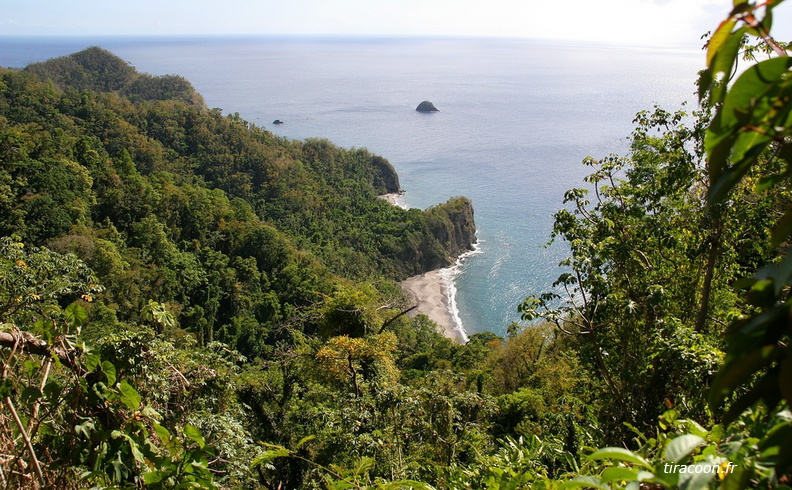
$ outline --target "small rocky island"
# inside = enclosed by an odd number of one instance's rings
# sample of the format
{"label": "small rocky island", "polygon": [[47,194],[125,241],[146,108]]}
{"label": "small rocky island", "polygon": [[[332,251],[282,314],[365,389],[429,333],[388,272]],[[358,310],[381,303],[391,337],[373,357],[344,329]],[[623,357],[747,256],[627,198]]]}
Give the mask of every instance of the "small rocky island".
{"label": "small rocky island", "polygon": [[434,106],[432,102],[428,101],[424,101],[419,104],[415,110],[418,112],[430,113],[431,112],[438,112],[439,110]]}

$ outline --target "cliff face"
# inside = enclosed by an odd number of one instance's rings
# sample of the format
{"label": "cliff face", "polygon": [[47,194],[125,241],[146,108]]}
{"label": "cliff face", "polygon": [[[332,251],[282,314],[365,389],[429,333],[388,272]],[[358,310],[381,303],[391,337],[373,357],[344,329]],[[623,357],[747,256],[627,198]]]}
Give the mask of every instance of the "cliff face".
{"label": "cliff face", "polygon": [[445,244],[446,254],[443,267],[451,264],[463,253],[473,250],[473,245],[476,243],[474,213],[472,202],[466,197],[456,197],[443,204],[430,208],[427,212],[433,214],[428,221],[430,232],[440,243]]}
{"label": "cliff face", "polygon": [[397,193],[401,190],[398,176],[394,168],[387,159],[379,156],[374,156],[372,159],[372,165],[375,172],[373,185],[376,187],[381,194]]}
{"label": "cliff face", "polygon": [[424,240],[413,247],[402,251],[398,256],[399,261],[410,264],[408,275],[418,275],[426,272],[453,265],[457,258],[464,253],[473,250],[473,246],[476,242],[474,215],[472,203],[469,199],[462,197],[456,197],[443,204],[435,206],[423,211],[426,229],[424,235]]}

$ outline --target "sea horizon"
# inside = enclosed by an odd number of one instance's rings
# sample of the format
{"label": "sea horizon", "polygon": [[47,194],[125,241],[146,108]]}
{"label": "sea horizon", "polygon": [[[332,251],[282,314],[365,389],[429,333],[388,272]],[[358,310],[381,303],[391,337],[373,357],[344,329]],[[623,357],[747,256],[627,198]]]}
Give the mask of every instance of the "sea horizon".
{"label": "sea horizon", "polygon": [[[154,75],[177,74],[192,83],[210,107],[217,107],[288,139],[324,138],[344,148],[365,148],[388,159],[398,171],[407,205],[424,209],[463,194],[473,200],[482,252],[462,260],[452,282],[460,320],[468,335],[484,330],[502,334],[511,322],[519,320],[517,306],[526,296],[546,291],[560,272],[558,265],[566,250],[562,243],[546,247],[552,228],[552,215],[563,206],[563,193],[573,187],[581,187],[588,170],[580,162],[589,155],[599,159],[611,153],[626,154],[635,114],[657,105],[674,112],[685,102],[695,108],[695,74],[704,64],[702,51],[691,48],[650,47],[504,38],[414,37],[334,37],[298,36],[85,36],[0,36],[0,66],[16,68],[97,45],[114,53],[142,72]],[[414,108],[423,100],[432,100],[440,112],[420,115]]]}

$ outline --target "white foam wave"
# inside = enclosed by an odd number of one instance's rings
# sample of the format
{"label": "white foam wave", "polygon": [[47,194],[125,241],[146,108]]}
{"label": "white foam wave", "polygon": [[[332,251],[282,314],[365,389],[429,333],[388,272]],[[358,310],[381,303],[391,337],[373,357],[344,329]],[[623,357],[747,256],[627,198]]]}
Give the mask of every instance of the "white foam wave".
{"label": "white foam wave", "polygon": [[461,266],[466,259],[471,256],[482,253],[481,244],[481,240],[473,245],[473,250],[467,252],[459,256],[453,266],[441,269],[438,272],[441,279],[441,284],[448,300],[447,306],[449,314],[451,315],[454,329],[465,344],[469,340],[460,317],[456,299],[457,294],[456,279],[462,271]]}
{"label": "white foam wave", "polygon": [[410,209],[405,197],[405,192],[401,192],[394,195],[393,200],[394,205],[406,210]]}

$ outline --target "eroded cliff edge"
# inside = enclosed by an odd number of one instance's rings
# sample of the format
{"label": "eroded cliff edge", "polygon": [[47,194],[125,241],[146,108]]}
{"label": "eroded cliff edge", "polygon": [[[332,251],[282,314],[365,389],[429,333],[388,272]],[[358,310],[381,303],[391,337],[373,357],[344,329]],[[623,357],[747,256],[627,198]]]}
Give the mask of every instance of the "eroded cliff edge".
{"label": "eroded cliff edge", "polygon": [[477,240],[475,234],[476,230],[473,205],[470,199],[463,197],[456,197],[443,204],[434,206],[422,212],[422,222],[425,228],[419,236],[423,238],[422,243],[417,243],[403,249],[402,253],[398,255],[398,260],[403,263],[412,265],[402,279],[453,265],[459,256],[473,249]]}
{"label": "eroded cliff edge", "polygon": [[441,242],[447,244],[446,255],[438,266],[445,267],[452,264],[462,254],[472,250],[476,241],[476,230],[473,205],[470,199],[463,197],[456,197],[443,204],[428,209],[428,224],[431,234]]}

